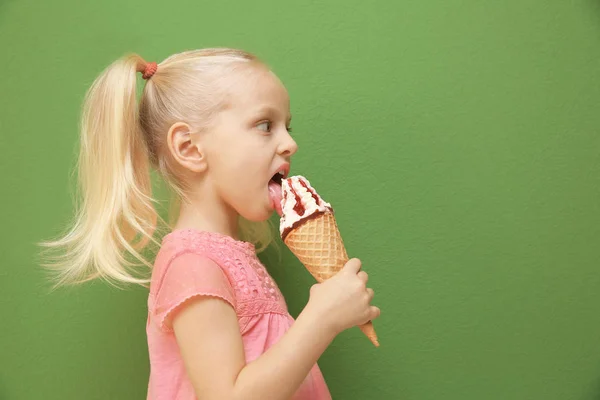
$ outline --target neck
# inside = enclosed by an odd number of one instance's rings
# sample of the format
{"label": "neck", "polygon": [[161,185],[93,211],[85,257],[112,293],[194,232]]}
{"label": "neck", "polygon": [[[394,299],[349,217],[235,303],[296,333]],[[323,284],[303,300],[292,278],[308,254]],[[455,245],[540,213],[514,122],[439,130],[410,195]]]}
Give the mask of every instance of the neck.
{"label": "neck", "polygon": [[206,198],[201,200],[191,195],[188,202],[182,200],[180,207],[178,219],[174,229],[194,229],[203,231],[214,232],[223,234],[238,240],[239,220],[239,215],[233,210],[225,205],[217,201]]}

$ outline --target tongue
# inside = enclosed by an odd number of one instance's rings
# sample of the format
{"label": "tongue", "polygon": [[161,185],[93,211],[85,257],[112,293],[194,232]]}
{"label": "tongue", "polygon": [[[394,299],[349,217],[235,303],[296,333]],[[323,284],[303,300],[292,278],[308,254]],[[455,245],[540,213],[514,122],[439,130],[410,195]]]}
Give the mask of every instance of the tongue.
{"label": "tongue", "polygon": [[282,189],[281,184],[274,181],[270,181],[268,186],[269,192],[270,197],[272,205],[280,216],[282,215],[282,207],[281,203],[282,199]]}

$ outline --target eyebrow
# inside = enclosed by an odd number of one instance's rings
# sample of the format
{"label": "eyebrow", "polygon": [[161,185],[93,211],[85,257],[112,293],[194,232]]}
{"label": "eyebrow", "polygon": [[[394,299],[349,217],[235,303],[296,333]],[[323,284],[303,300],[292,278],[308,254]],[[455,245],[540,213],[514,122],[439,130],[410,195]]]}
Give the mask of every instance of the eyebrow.
{"label": "eyebrow", "polygon": [[[258,108],[256,111],[257,114],[261,114],[278,115],[279,113],[277,109],[273,107],[269,106],[263,106],[265,107]],[[288,123],[292,121],[292,115],[288,114],[286,119]]]}

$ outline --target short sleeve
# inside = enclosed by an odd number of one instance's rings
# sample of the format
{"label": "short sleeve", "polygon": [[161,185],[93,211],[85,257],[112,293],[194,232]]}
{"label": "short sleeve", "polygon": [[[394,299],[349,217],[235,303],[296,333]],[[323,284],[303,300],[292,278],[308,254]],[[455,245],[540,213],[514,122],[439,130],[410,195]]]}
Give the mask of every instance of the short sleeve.
{"label": "short sleeve", "polygon": [[207,296],[221,299],[235,308],[235,302],[233,289],[227,277],[219,265],[207,257],[191,253],[186,253],[175,258],[167,267],[160,285],[156,294],[154,306],[154,316],[161,329],[168,332],[172,332],[172,321],[177,312],[192,300],[198,297]]}

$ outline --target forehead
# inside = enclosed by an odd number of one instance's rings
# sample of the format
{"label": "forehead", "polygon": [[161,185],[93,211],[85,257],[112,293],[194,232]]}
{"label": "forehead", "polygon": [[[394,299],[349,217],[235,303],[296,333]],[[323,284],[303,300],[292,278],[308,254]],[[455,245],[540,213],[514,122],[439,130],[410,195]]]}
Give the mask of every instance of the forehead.
{"label": "forehead", "polygon": [[238,71],[230,82],[228,90],[229,97],[228,101],[230,108],[237,108],[249,111],[264,108],[272,108],[289,115],[289,110],[290,102],[288,93],[285,87],[275,74],[263,66],[257,65],[246,65]]}

